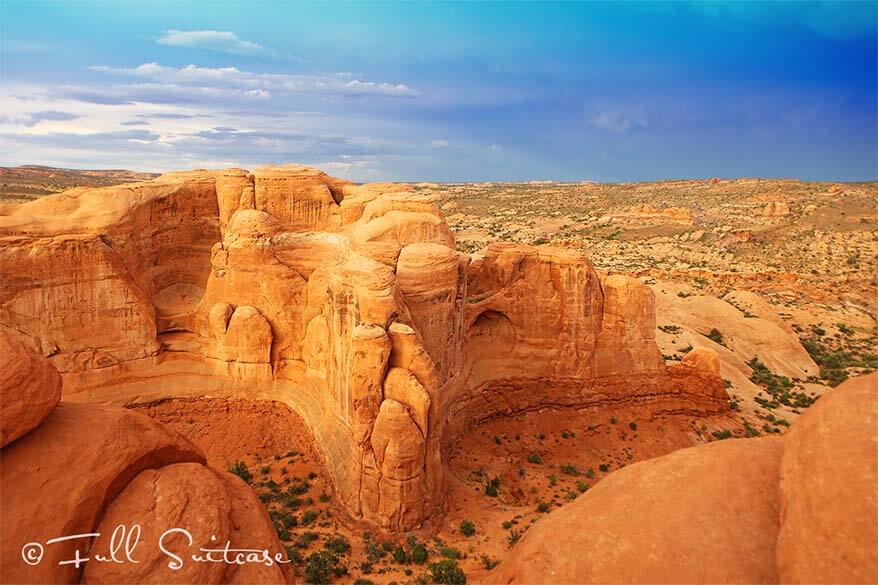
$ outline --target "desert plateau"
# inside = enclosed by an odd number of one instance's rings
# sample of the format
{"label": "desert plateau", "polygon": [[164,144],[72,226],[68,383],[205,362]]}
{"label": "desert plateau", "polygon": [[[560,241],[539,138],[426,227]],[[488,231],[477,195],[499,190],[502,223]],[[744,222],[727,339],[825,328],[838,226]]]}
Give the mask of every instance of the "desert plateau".
{"label": "desert plateau", "polygon": [[877,0],[405,1],[0,0],[0,585],[764,585],[878,585],[878,4]]}
{"label": "desert plateau", "polygon": [[[419,582],[528,583],[551,571],[553,582],[632,582],[645,575],[667,582],[786,582],[817,571],[828,580],[867,577],[876,564],[875,548],[846,545],[837,555],[858,555],[857,563],[819,563],[808,550],[832,538],[835,524],[873,542],[874,498],[804,514],[809,501],[839,498],[850,491],[874,495],[875,381],[875,227],[877,186],[743,180],[640,184],[354,184],[305,166],[168,173],[146,182],[71,190],[1,207],[2,319],[5,350],[3,410],[3,582],[152,581],[162,574],[159,557],[133,574],[112,565],[61,566],[20,564],[18,541],[38,540],[32,532],[47,512],[38,491],[69,494],[49,514],[58,527],[103,533],[130,516],[142,522],[189,519],[241,546],[248,538],[274,542],[290,562],[259,574],[192,569],[184,579],[213,582]],[[570,559],[551,544],[563,532],[581,553]],[[601,556],[600,539],[629,543],[614,556]],[[643,559],[666,530],[680,536]],[[642,209],[657,191],[669,207]],[[837,462],[824,440],[851,456]],[[74,543],[45,553],[74,555]],[[807,255],[811,269],[790,260]],[[749,234],[730,246],[728,234]],[[109,545],[95,538],[91,551]]]}

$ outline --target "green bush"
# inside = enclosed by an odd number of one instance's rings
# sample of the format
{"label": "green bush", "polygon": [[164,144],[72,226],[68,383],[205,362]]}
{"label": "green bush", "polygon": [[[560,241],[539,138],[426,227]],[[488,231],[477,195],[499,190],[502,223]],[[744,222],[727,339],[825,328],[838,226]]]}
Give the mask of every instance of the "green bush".
{"label": "green bush", "polygon": [[460,531],[464,536],[469,537],[473,536],[476,532],[475,526],[473,522],[469,520],[463,520],[460,524]]}
{"label": "green bush", "polygon": [[466,585],[467,581],[466,576],[454,560],[446,559],[429,565],[429,569],[432,577],[433,583],[447,585]]}
{"label": "green bush", "polygon": [[713,327],[706,336],[709,339],[720,345],[726,346],[725,345],[723,336],[719,330]]}
{"label": "green bush", "polygon": [[338,556],[333,552],[324,550],[320,552],[311,554],[308,558],[304,571],[304,575],[306,583],[316,585],[322,585],[331,583],[333,577],[338,577],[347,573],[347,569],[344,565],[340,563]]}
{"label": "green bush", "polygon": [[404,564],[409,562],[408,556],[405,550],[402,546],[398,545],[393,551],[392,555],[395,561],[400,564]]}
{"label": "green bush", "polygon": [[411,559],[413,563],[419,564],[423,564],[427,561],[428,557],[428,552],[425,546],[420,543],[418,543],[411,547]]}
{"label": "green bush", "polygon": [[337,535],[327,539],[324,544],[324,548],[340,555],[348,552],[351,548],[349,541],[343,536]]}
{"label": "green bush", "polygon": [[495,475],[486,485],[485,492],[487,496],[494,497],[499,497],[499,488],[501,484],[501,479]]}
{"label": "green bush", "polygon": [[239,460],[231,464],[229,468],[229,471],[244,480],[245,482],[250,483],[252,478],[252,476],[249,470],[244,462]]}
{"label": "green bush", "polygon": [[527,461],[532,464],[541,464],[542,462],[542,458],[540,454],[535,452],[534,452],[527,456]]}
{"label": "green bush", "polygon": [[579,476],[579,471],[576,466],[570,463],[565,463],[560,466],[560,471],[565,474],[573,476]]}

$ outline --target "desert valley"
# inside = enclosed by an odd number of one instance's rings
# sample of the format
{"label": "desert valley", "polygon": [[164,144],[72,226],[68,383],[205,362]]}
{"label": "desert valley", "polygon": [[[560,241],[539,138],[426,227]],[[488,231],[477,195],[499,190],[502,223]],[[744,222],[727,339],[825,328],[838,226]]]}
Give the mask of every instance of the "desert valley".
{"label": "desert valley", "polygon": [[[0,334],[2,409],[0,579],[3,583],[77,582],[284,583],[584,583],[637,582],[854,583],[878,578],[876,415],[878,408],[878,184],[756,179],[714,179],[640,183],[353,183],[301,165],[148,174],[23,167],[0,169]],[[57,563],[112,549],[114,526],[140,523],[144,542],[155,542],[166,526],[189,526],[194,540],[171,536],[174,551],[218,545],[279,551],[282,564],[189,563],[170,575],[160,550],[143,547],[137,563]],[[46,542],[53,535],[99,533],[81,541]]]}

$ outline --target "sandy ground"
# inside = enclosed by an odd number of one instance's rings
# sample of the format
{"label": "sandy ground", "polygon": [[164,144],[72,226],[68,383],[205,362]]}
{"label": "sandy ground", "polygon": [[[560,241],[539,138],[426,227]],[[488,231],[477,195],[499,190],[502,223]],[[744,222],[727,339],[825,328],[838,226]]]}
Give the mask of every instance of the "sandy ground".
{"label": "sandy ground", "polygon": [[[712,431],[738,426],[729,418],[697,419],[689,416],[671,415],[648,418],[626,410],[545,410],[511,418],[497,419],[470,430],[446,453],[448,479],[447,512],[434,533],[423,532],[410,535],[391,535],[370,531],[348,517],[335,500],[331,482],[311,434],[300,417],[284,405],[278,402],[210,399],[184,399],[137,406],[139,410],[188,436],[205,451],[210,464],[226,470],[241,460],[251,475],[250,482],[280,525],[295,516],[295,524],[278,530],[301,572],[309,556],[324,549],[328,538],[342,536],[351,547],[338,558],[347,571],[333,582],[412,583],[423,577],[430,583],[429,563],[455,557],[471,583],[484,582],[489,567],[503,560],[511,547],[534,523],[568,503],[606,476],[624,465],[711,440]],[[392,554],[399,546],[410,556],[412,542],[423,544],[428,552],[427,563],[397,562]],[[294,506],[271,500],[271,481],[282,491],[293,488],[298,494]],[[471,522],[476,532],[468,536],[460,531],[463,521]],[[496,495],[486,486],[499,477]]]}

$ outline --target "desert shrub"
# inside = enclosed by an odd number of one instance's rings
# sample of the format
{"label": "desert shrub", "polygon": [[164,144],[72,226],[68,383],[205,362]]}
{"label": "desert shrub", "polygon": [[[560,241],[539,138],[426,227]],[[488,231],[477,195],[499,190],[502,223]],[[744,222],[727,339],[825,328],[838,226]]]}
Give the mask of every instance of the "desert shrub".
{"label": "desert shrub", "polygon": [[301,534],[295,544],[296,548],[308,548],[312,542],[316,541],[319,537],[317,533],[309,531]]}
{"label": "desert shrub", "polygon": [[317,518],[320,512],[312,510],[308,510],[303,513],[301,521],[302,525],[309,525],[313,523]]}
{"label": "desert shrub", "polygon": [[599,468],[601,472],[605,473],[609,471],[609,465],[607,464],[603,464],[603,463],[599,465]]}
{"label": "desert shrub", "polygon": [[637,430],[637,426],[636,422],[632,421],[628,424],[630,430],[635,431]]}
{"label": "desert shrub", "polygon": [[837,323],[836,326],[841,333],[846,336],[852,336],[854,333],[854,329],[842,323]]}
{"label": "desert shrub", "polygon": [[725,346],[723,336],[719,330],[713,327],[706,336],[709,339],[720,345]]}
{"label": "desert shrub", "polygon": [[733,436],[731,430],[716,430],[718,431],[713,431],[712,436],[719,440],[729,439]]}
{"label": "desert shrub", "polygon": [[482,554],[481,559],[482,563],[486,570],[490,570],[496,567],[499,563],[499,561],[493,559],[486,554]]}
{"label": "desert shrub", "polygon": [[673,334],[678,333],[682,330],[681,327],[674,325],[663,325],[658,327],[662,332]]}
{"label": "desert shrub", "polygon": [[588,484],[583,481],[579,480],[576,485],[579,492],[582,493],[586,492],[589,488]]}
{"label": "desert shrub", "polygon": [[413,563],[419,564],[423,564],[427,561],[428,557],[428,552],[425,546],[420,543],[416,543],[411,549],[411,559]]}
{"label": "desert shrub", "polygon": [[508,536],[507,541],[510,548],[519,541],[521,537],[521,532],[518,530],[511,530]]}
{"label": "desert shrub", "polygon": [[299,551],[295,547],[291,546],[285,547],[287,557],[291,564],[300,565],[304,562],[304,559]]}
{"label": "desert shrub", "polygon": [[576,466],[570,463],[565,463],[560,466],[560,471],[565,474],[573,476],[579,476],[579,471]]}
{"label": "desert shrub", "polygon": [[460,524],[460,533],[467,537],[473,536],[476,532],[475,524],[469,520],[463,520]]}
{"label": "desert shrub", "polygon": [[304,570],[304,575],[306,583],[317,585],[321,585],[330,583],[334,577],[339,577],[347,573],[347,569],[340,561],[337,555],[333,552],[324,550],[324,551],[313,553],[308,557]]}
{"label": "desert shrub", "polygon": [[429,570],[430,570],[433,583],[445,585],[466,585],[467,581],[466,576],[454,560],[448,559],[429,564]]}
{"label": "desert shrub", "polygon": [[548,503],[544,501],[540,501],[537,507],[537,511],[540,513],[547,513],[551,511],[551,504]]}
{"label": "desert shrub", "polygon": [[408,556],[404,548],[400,545],[397,545],[393,551],[392,555],[395,561],[400,564],[404,564],[409,562]]}
{"label": "desert shrub", "polygon": [[349,552],[351,547],[349,541],[344,536],[336,535],[327,539],[324,544],[324,548],[340,555]]}
{"label": "desert shrub", "polygon": [[244,480],[245,482],[250,483],[252,478],[252,476],[249,470],[244,462],[239,460],[231,464],[229,468],[229,471]]}
{"label": "desert shrub", "polygon": [[795,389],[794,383],[787,377],[774,374],[756,357],[746,363],[752,368],[750,380],[756,384],[762,386],[771,397],[771,401],[757,396],[754,400],[762,406],[771,409],[776,408],[780,404],[795,408],[807,408],[817,399]]}
{"label": "desert shrub", "polygon": [[534,452],[527,456],[527,461],[532,464],[541,464],[542,462],[542,458],[540,454],[535,452]]}
{"label": "desert shrub", "polygon": [[454,547],[444,546],[439,547],[439,553],[444,557],[451,559],[460,559],[462,556],[460,550]]}
{"label": "desert shrub", "polygon": [[499,490],[501,483],[501,479],[495,475],[486,485],[485,491],[486,495],[491,497],[495,497],[499,496]]}

